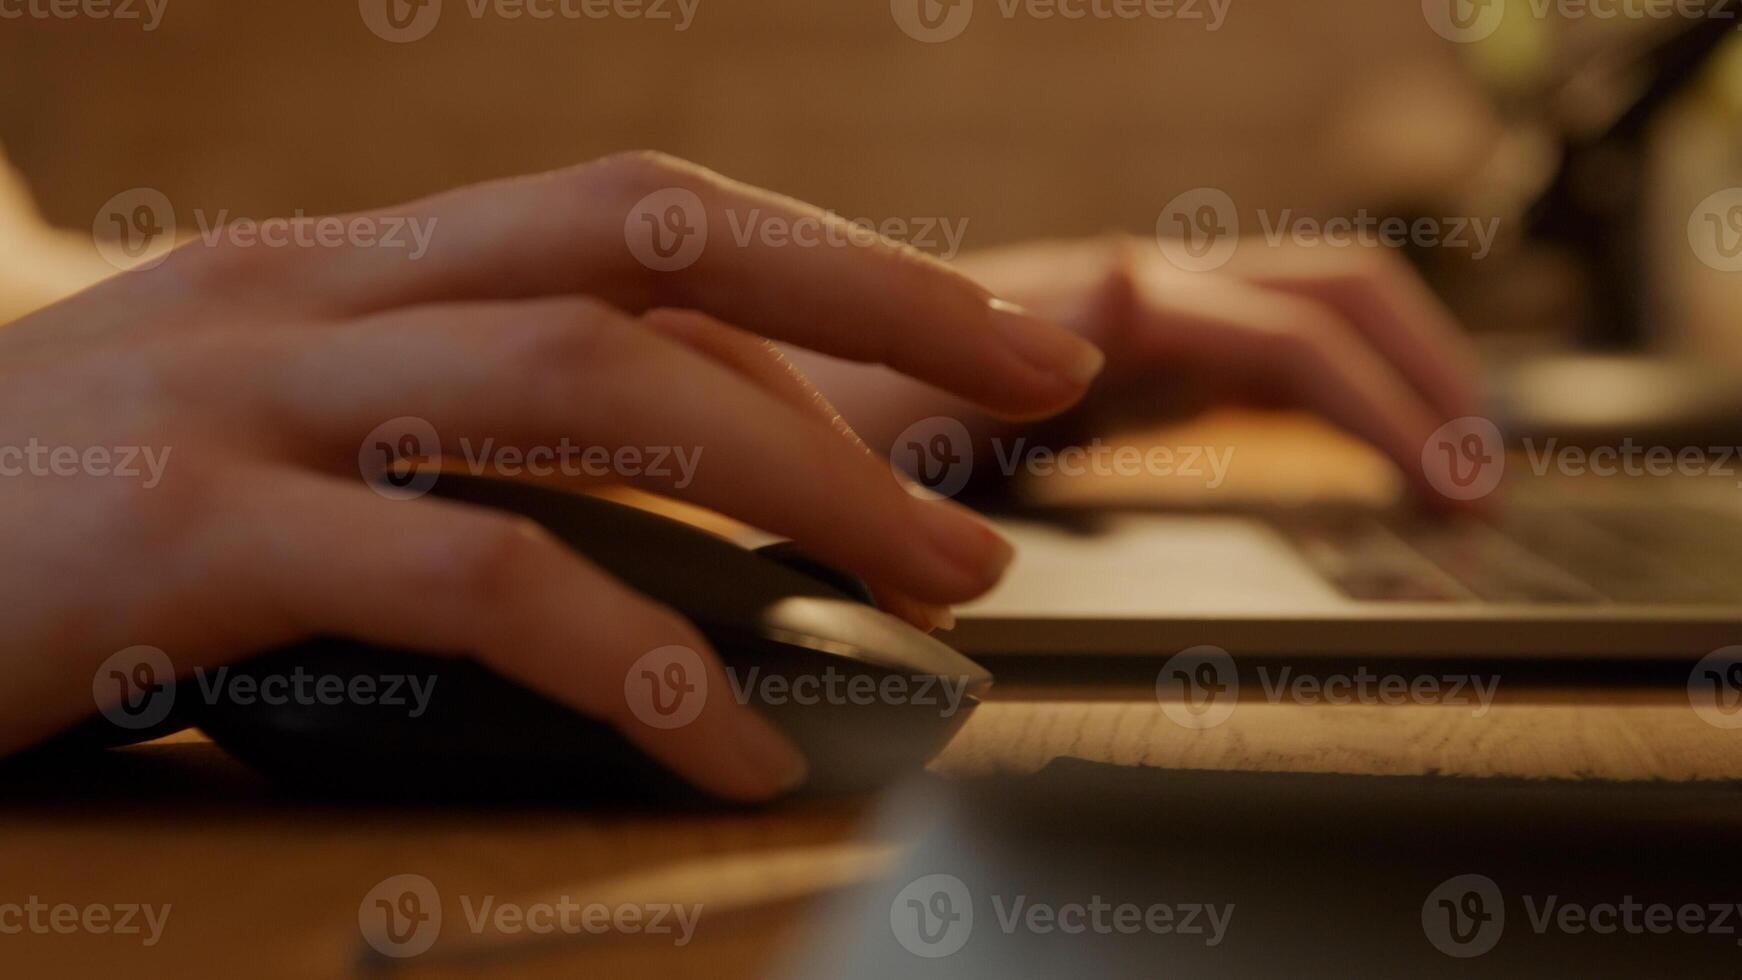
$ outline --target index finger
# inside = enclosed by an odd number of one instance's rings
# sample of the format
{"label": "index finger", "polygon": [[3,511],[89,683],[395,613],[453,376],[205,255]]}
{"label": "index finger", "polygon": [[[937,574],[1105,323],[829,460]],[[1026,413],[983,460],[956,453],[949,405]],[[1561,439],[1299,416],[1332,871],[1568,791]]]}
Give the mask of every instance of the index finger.
{"label": "index finger", "polygon": [[588,294],[635,313],[662,306],[696,309],[770,337],[855,361],[880,363],[973,400],[1002,415],[1024,417],[1052,414],[1075,402],[1103,364],[1099,349],[1070,332],[998,299],[948,265],[819,209],[721,177],[702,168],[656,154],[625,154],[545,175],[495,182],[450,192],[386,213],[341,220],[376,220],[383,229],[394,215],[423,234],[422,253],[376,247],[301,249],[286,257],[299,293],[326,313],[355,314],[430,302]]}

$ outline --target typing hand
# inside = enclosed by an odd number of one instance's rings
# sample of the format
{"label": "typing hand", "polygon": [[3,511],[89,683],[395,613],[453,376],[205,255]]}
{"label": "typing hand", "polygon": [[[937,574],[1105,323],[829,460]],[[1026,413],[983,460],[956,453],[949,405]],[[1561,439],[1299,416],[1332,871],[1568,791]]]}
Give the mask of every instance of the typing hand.
{"label": "typing hand", "polygon": [[1428,501],[1444,501],[1424,472],[1423,448],[1441,424],[1480,411],[1475,354],[1453,319],[1403,261],[1385,248],[1272,247],[1260,240],[1247,240],[1228,265],[1214,272],[1187,272],[1172,266],[1151,239],[1034,243],[973,256],[960,264],[962,269],[997,293],[1071,327],[1107,351],[1108,365],[1083,409],[1093,417],[1184,411],[1227,403],[1308,409],[1380,449]]}
{"label": "typing hand", "polygon": [[[537,527],[500,513],[428,498],[392,500],[363,484],[359,460],[367,436],[387,421],[411,416],[430,425],[448,454],[462,438],[474,445],[689,448],[697,464],[688,482],[648,471],[638,481],[795,539],[813,556],[866,577],[895,610],[924,623],[937,605],[973,598],[999,578],[1009,547],[958,504],[912,497],[763,338],[775,338],[847,359],[881,362],[1009,416],[1043,416],[1076,402],[1101,360],[1090,344],[1035,317],[1001,308],[984,289],[948,267],[887,243],[804,249],[735,244],[724,231],[748,212],[793,223],[823,213],[660,156],[633,153],[546,175],[471,187],[379,214],[418,221],[430,232],[426,254],[337,242],[272,247],[194,241],[151,270],[121,275],[0,331],[0,517],[7,542],[0,592],[9,630],[0,647],[8,678],[0,697],[0,754],[26,747],[93,712],[93,676],[107,657],[138,644],[166,650],[180,674],[321,633],[429,652],[471,651],[497,671],[616,726],[682,775],[725,797],[752,798],[775,794],[800,771],[792,749],[745,706],[712,697],[695,723],[665,732],[639,723],[623,703],[624,672],[644,652],[676,643],[703,653],[710,689],[727,690],[725,675],[691,625],[586,563]],[[638,205],[674,189],[692,194],[717,235],[685,268],[654,272],[629,246]]]}
{"label": "typing hand", "polygon": [[[1107,355],[1106,368],[1078,410],[1064,419],[1067,437],[1123,422],[1177,416],[1221,403],[1309,409],[1380,449],[1429,503],[1447,503],[1424,470],[1423,449],[1441,424],[1479,411],[1474,353],[1449,315],[1401,260],[1381,249],[1273,248],[1256,239],[1241,246],[1231,263],[1214,272],[1185,272],[1170,264],[1153,240],[1129,238],[1029,243],[965,257],[957,266],[993,291],[1094,341]],[[947,395],[908,380],[798,353],[800,363],[873,446],[887,447],[906,426],[935,414],[958,418],[982,435],[999,428],[997,421]]]}

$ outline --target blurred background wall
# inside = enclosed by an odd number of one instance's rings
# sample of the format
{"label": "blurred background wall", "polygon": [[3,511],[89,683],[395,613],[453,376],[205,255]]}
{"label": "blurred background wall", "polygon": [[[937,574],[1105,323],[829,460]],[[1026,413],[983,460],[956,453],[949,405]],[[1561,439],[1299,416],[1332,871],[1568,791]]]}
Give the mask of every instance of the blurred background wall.
{"label": "blurred background wall", "polygon": [[140,184],[164,191],[180,212],[198,208],[254,217],[374,206],[480,178],[551,168],[626,148],[656,147],[855,217],[965,217],[969,248],[1028,236],[1088,233],[1116,227],[1150,235],[1161,207],[1177,192],[1205,184],[1227,189],[1243,206],[1332,212],[1434,186],[1467,169],[1487,123],[1483,101],[1458,62],[1460,52],[1430,31],[1414,0],[1232,0],[1221,29],[1207,33],[1201,21],[1002,18],[989,0],[957,39],[921,44],[898,29],[887,0],[701,0],[687,31],[649,20],[473,20],[463,0],[450,0],[433,33],[411,44],[389,44],[367,30],[354,0],[168,0],[162,24],[150,34],[124,23],[0,21],[0,140],[55,223],[82,229],[111,194]]}
{"label": "blurred background wall", "polygon": [[[1115,228],[1149,236],[1165,203],[1187,189],[1209,185],[1230,193],[1247,221],[1258,211],[1324,217],[1358,212],[1495,215],[1482,201],[1498,160],[1531,161],[1529,141],[1510,143],[1532,85],[1553,74],[1554,63],[1615,35],[1675,25],[1533,16],[1540,0],[1506,5],[1503,29],[1481,44],[1454,44],[1434,32],[1420,0],[1180,0],[1196,13],[1226,12],[1216,31],[1204,20],[1002,17],[1003,0],[980,0],[966,30],[944,43],[922,43],[902,31],[889,0],[696,0],[688,29],[650,18],[506,19],[496,7],[476,18],[469,0],[448,0],[428,36],[399,45],[373,34],[363,13],[390,0],[108,0],[166,5],[155,31],[125,21],[0,19],[0,141],[51,222],[73,230],[57,248],[87,247],[94,216],[115,193],[139,186],[164,192],[188,234],[196,216],[262,217],[377,207],[474,180],[553,168],[624,149],[657,148],[860,219],[941,219],[964,227],[969,250],[1033,236],[1087,235]],[[1742,184],[1742,46],[1731,42],[1722,85],[1708,85],[1663,126],[1645,238],[1668,332],[1742,364],[1742,295],[1736,275],[1703,266],[1688,248],[1688,210],[1718,187]],[[1441,255],[1435,282],[1474,330],[1540,329],[1577,304],[1540,296],[1553,273],[1535,262]],[[111,271],[91,258],[71,278]]]}

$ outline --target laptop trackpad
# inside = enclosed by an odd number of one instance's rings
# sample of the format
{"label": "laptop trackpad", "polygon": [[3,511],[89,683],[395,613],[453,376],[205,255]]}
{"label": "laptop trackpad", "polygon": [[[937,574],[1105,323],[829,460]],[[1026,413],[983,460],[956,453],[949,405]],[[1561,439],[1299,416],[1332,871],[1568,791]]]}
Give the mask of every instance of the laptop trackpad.
{"label": "laptop trackpad", "polygon": [[1001,522],[999,527],[1018,547],[1018,556],[1004,581],[990,594],[962,610],[965,617],[1112,618],[1149,618],[1174,608],[1196,614],[1249,612],[1259,608],[1268,613],[1309,612],[1346,604],[1346,598],[1302,560],[1287,541],[1264,520],[1235,515],[1133,513],[1109,515],[1091,532],[1026,522]]}

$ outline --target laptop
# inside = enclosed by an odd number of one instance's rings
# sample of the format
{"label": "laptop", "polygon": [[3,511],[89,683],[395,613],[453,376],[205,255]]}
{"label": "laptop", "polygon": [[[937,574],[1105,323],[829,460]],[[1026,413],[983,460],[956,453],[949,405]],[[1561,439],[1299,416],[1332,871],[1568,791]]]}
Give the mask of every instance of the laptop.
{"label": "laptop", "polygon": [[[951,644],[981,657],[1076,654],[1163,656],[1202,645],[1259,657],[1527,657],[1584,661],[1701,658],[1742,641],[1742,399],[1735,376],[1694,351],[1667,349],[1638,248],[1640,230],[1632,208],[1596,209],[1582,192],[1592,171],[1605,174],[1605,199],[1646,195],[1644,160],[1618,169],[1632,178],[1617,184],[1615,157],[1641,154],[1645,126],[1693,81],[1733,34],[1733,1],[1721,13],[1660,31],[1613,32],[1621,50],[1573,60],[1564,84],[1545,85],[1526,124],[1561,138],[1561,154],[1526,217],[1530,234],[1571,251],[1593,292],[1593,318],[1580,326],[1580,345],[1546,355],[1494,350],[1491,414],[1517,446],[1503,458],[1505,481],[1490,513],[1435,522],[1400,508],[1351,505],[1305,499],[1271,507],[1128,507],[1007,520],[1003,529],[1020,545],[1018,561],[997,591],[961,612]],[[1587,467],[1540,466],[1544,453],[1629,447],[1660,450],[1655,470],[1637,478],[1598,475]],[[1662,470],[1663,451],[1705,450],[1693,474]],[[1337,464],[1311,461],[1280,478],[1299,482]]]}
{"label": "laptop", "polygon": [[971,656],[1160,656],[1207,644],[1239,657],[1523,657],[1553,659],[1695,660],[1742,641],[1742,463],[1732,461],[1733,474],[1649,477],[1536,475],[1522,452],[1508,464],[1509,477],[1489,512],[1435,519],[1407,507],[1307,501],[1277,506],[1082,509],[1001,519],[1001,529],[1018,544],[1018,558],[1000,587],[960,612],[950,643]]}

